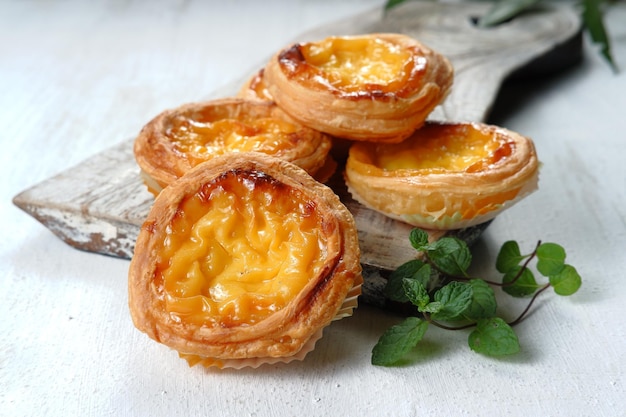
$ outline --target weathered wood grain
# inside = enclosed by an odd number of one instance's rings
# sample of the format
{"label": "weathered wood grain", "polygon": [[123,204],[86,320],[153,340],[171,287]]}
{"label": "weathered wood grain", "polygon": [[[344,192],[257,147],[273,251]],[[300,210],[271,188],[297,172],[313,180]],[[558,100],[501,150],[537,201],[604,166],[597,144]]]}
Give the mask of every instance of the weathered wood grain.
{"label": "weathered wood grain", "polygon": [[[479,3],[445,4],[432,2],[408,2],[386,15],[376,10],[302,34],[297,40],[318,39],[326,36],[378,32],[401,32],[412,36],[449,57],[455,68],[455,81],[451,93],[443,105],[438,107],[432,115],[432,119],[485,121],[502,83],[510,74],[538,62],[547,68],[561,66],[562,62],[550,61],[550,54],[559,51],[556,57],[566,56],[570,60],[580,52],[575,49],[562,54],[564,46],[570,47],[580,32],[580,23],[576,14],[566,6],[535,10],[493,29],[479,29],[473,23],[473,19],[486,11],[487,5]],[[132,155],[132,137],[54,177],[25,190],[14,198],[15,204],[38,220],[67,243],[79,249],[119,257],[130,258],[139,229],[154,200],[142,183]],[[366,276],[365,294],[376,296],[380,290],[379,271],[392,269],[415,256],[406,239],[411,226],[387,218],[352,201],[339,184],[337,191],[356,218]],[[237,91],[240,84],[234,83],[224,90],[215,92],[212,96],[225,96]],[[241,82],[250,75],[242,73]]]}

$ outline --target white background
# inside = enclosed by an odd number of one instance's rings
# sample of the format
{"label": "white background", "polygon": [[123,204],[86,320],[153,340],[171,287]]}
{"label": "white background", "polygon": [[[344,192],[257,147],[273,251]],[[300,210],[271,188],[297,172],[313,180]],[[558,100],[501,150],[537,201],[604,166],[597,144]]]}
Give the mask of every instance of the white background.
{"label": "white background", "polygon": [[384,4],[380,1],[160,1],[117,1],[88,2],[70,1],[3,1],[0,7],[0,416],[181,416],[204,415],[266,416],[352,416],[475,415],[626,416],[626,283],[626,6],[622,3],[607,15],[615,53],[624,70],[615,75],[586,40],[583,63],[558,75],[506,87],[494,111],[494,122],[534,138],[542,164],[540,190],[497,218],[475,249],[479,269],[487,271],[501,243],[514,238],[527,250],[539,239],[561,243],[584,280],[581,291],[568,299],[544,294],[529,318],[517,327],[523,350],[518,356],[496,360],[472,353],[466,346],[466,334],[430,329],[411,365],[385,369],[370,365],[370,351],[382,331],[399,318],[368,306],[359,307],[354,317],[331,324],[314,352],[303,362],[236,371],[211,371],[189,367],[172,351],[135,330],[128,314],[126,287],[128,261],[76,251],[11,204],[11,198],[24,189],[136,134],[145,122],[164,109],[199,99],[255,67],[303,31]]}

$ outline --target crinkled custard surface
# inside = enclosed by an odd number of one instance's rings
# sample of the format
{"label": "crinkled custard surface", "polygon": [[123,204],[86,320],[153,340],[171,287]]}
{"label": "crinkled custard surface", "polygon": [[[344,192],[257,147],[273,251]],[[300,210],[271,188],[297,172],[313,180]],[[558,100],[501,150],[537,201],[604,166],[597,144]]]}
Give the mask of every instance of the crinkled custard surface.
{"label": "crinkled custard surface", "polygon": [[[162,242],[156,272],[158,280],[162,280],[165,300],[165,307],[174,320],[214,327],[228,327],[255,324],[282,308],[302,290],[311,276],[316,276],[324,264],[326,245],[324,237],[319,233],[321,220],[317,214],[313,203],[299,192],[260,173],[249,172],[244,175],[230,174],[205,185],[199,192],[182,202],[177,215],[170,224]],[[276,193],[276,186],[285,188]]]}

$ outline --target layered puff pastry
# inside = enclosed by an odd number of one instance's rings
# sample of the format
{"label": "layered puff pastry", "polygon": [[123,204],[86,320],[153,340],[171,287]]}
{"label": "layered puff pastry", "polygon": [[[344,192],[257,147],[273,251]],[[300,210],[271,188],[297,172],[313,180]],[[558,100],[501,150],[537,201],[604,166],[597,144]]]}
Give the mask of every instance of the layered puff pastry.
{"label": "layered puff pastry", "polygon": [[263,81],[269,94],[282,109],[303,124],[331,135],[347,139],[393,143],[400,142],[423,124],[429,114],[446,96],[453,82],[453,68],[446,58],[410,37],[400,34],[377,33],[358,36],[332,37],[316,42],[297,43],[279,52],[269,61],[264,70]]}
{"label": "layered puff pastry", "polygon": [[159,193],[139,235],[129,272],[129,304],[134,325],[153,339],[178,351],[191,364],[235,368],[302,359],[332,320],[350,315],[355,307],[362,281],[358,240],[353,217],[333,192],[293,164],[272,156],[255,152],[226,154],[199,165]]}
{"label": "layered puff pastry", "polygon": [[300,166],[312,175],[319,175],[320,181],[324,181],[334,169],[333,161],[328,157],[331,146],[331,140],[327,135],[302,125],[291,118],[271,102],[252,101],[239,98],[223,98],[205,102],[187,104],[171,110],[164,111],[144,126],[134,143],[134,154],[148,188],[155,194],[197,165],[225,153],[254,151],[274,155]]}
{"label": "layered puff pastry", "polygon": [[355,199],[365,205],[392,218],[423,228],[445,230],[459,229],[483,223],[494,218],[497,214],[537,188],[538,178],[538,161],[533,143],[530,139],[506,129],[479,123],[428,123],[403,142],[398,144],[378,144],[361,142],[351,145],[345,169],[345,179],[349,190]]}

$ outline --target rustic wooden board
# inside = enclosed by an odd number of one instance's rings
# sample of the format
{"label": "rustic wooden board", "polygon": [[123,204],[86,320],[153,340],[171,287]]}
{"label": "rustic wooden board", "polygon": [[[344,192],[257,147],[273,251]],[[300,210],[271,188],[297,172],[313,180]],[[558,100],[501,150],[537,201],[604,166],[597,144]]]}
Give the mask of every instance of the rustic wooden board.
{"label": "rustic wooden board", "polygon": [[[297,40],[316,40],[327,36],[379,32],[401,32],[414,37],[449,57],[455,68],[455,81],[451,93],[444,104],[435,110],[432,119],[463,121],[485,121],[502,83],[510,75],[521,70],[545,70],[568,64],[579,55],[580,21],[574,11],[566,7],[539,9],[492,29],[479,29],[473,23],[474,18],[484,14],[488,6],[482,3],[445,4],[430,2],[408,2],[384,16],[381,10],[376,10],[325,26],[301,35]],[[27,189],[14,198],[15,204],[38,220],[67,243],[79,249],[119,257],[130,258],[139,229],[152,204],[153,198],[144,187],[132,154],[132,137],[111,148],[56,176]],[[366,280],[371,287],[366,293],[378,291],[381,284],[379,271],[393,269],[415,255],[407,241],[410,226],[387,218],[369,210],[351,200],[344,190],[337,189],[355,217],[359,233]],[[241,81],[214,93],[212,97],[224,96],[234,93],[254,69],[248,74],[242,74]]]}

